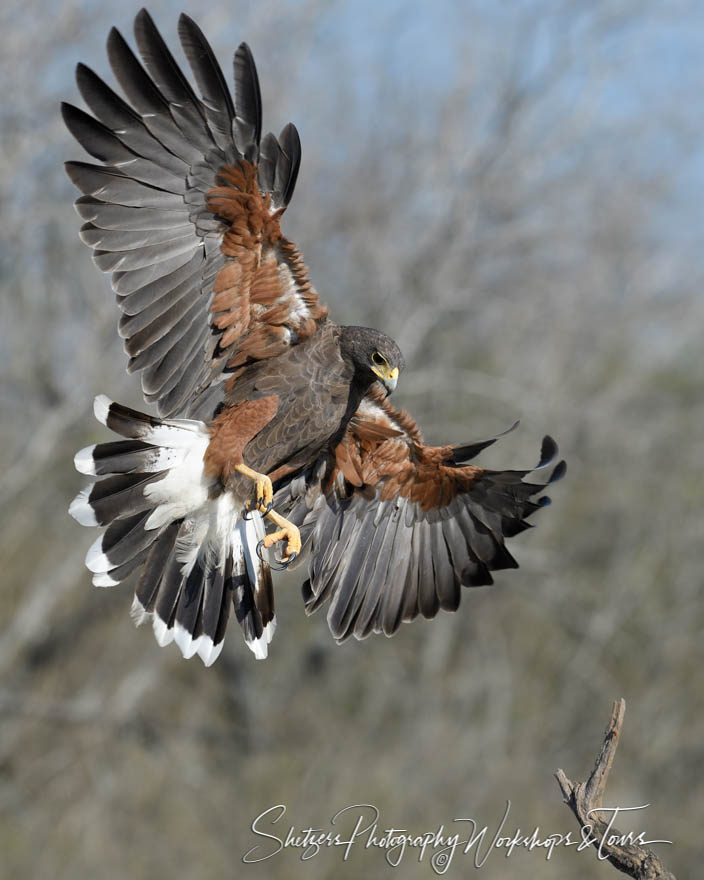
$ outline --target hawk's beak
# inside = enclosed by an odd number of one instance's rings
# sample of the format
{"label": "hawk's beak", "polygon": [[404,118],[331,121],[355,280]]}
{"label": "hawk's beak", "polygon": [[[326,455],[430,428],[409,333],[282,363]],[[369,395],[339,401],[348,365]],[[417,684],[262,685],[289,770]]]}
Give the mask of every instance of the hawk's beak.
{"label": "hawk's beak", "polygon": [[398,367],[391,368],[386,366],[373,366],[372,370],[381,380],[389,393],[393,392],[397,386],[399,371]]}

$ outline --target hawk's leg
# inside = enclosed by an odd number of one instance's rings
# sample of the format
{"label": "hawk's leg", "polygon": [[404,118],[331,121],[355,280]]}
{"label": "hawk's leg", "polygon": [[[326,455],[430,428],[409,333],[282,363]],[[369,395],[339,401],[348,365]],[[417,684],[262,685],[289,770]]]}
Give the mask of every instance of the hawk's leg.
{"label": "hawk's leg", "polygon": [[262,514],[268,514],[271,510],[273,503],[273,486],[269,477],[263,474],[256,472],[243,463],[234,466],[235,470],[255,482],[255,490],[256,506]]}
{"label": "hawk's leg", "polygon": [[301,545],[300,533],[297,527],[272,509],[273,501],[273,487],[271,479],[265,475],[257,472],[242,463],[233,468],[238,472],[255,482],[256,490],[256,507],[264,516],[268,516],[280,529],[267,535],[257,544],[257,554],[261,557],[261,547],[268,548],[282,540],[286,540],[286,551],[281,560],[285,569],[296,557],[300,553]]}
{"label": "hawk's leg", "polygon": [[283,567],[287,567],[297,556],[300,552],[301,548],[301,541],[299,529],[292,523],[273,510],[269,510],[266,515],[280,528],[278,530],[269,534],[257,544],[257,554],[261,557],[261,547],[268,548],[282,540],[286,539],[286,551],[281,560]]}

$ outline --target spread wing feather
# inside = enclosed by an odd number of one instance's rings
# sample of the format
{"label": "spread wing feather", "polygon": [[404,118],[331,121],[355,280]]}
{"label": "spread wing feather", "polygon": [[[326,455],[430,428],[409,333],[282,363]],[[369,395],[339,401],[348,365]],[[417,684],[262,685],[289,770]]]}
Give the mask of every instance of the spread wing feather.
{"label": "spread wing feather", "polygon": [[329,600],[328,621],[333,634],[340,642],[352,635],[361,639],[376,631],[391,636],[402,623],[418,616],[433,617],[441,610],[454,611],[460,605],[462,587],[492,584],[492,571],[518,567],[503,540],[530,527],[527,518],[550,501],[542,493],[546,486],[564,476],[564,461],[554,466],[543,483],[526,480],[531,472],[549,467],[557,455],[557,444],[545,436],[538,465],[529,470],[492,471],[466,463],[498,438],[460,446],[426,447],[415,424],[406,413],[396,411],[374,388],[359,407],[336,451],[278,491],[274,504],[300,526],[303,543],[301,558],[309,560],[309,577],[302,589],[308,614]]}
{"label": "spread wing feather", "polygon": [[62,110],[67,127],[90,155],[101,163],[67,162],[67,173],[82,194],[75,206],[84,223],[80,237],[92,249],[97,267],[112,274],[112,285],[123,314],[119,327],[130,360],[128,370],[141,372],[143,393],[162,415],[198,413],[199,417],[210,417],[223,393],[213,391],[247,362],[274,356],[314,333],[327,313],[310,283],[299,250],[281,234],[279,220],[293,193],[302,154],[295,126],[285,126],[278,139],[272,134],[261,137],[261,95],[253,56],[244,43],[234,55],[235,101],[214,55],[198,26],[184,14],[179,21],[179,36],[201,97],[196,94],[145,9],[135,19],[135,38],[141,62],[116,29],[110,32],[107,47],[110,64],[126,100],[118,95],[87,67],[79,65],[76,72],[78,88],[92,114],[64,103]]}

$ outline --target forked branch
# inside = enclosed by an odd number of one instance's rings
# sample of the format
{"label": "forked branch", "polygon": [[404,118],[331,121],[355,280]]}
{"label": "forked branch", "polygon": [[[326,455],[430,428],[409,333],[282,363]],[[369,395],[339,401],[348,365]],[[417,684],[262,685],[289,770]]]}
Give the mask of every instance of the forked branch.
{"label": "forked branch", "polygon": [[613,866],[636,880],[676,880],[675,876],[665,868],[654,852],[646,846],[633,841],[631,836],[618,831],[610,821],[613,817],[602,813],[603,799],[608,777],[615,757],[625,712],[625,700],[614,701],[611,717],[604,736],[604,740],[593,771],[586,782],[572,783],[562,769],[558,769],[555,775],[562,792],[565,801],[577,818],[582,828],[591,827],[593,843]]}

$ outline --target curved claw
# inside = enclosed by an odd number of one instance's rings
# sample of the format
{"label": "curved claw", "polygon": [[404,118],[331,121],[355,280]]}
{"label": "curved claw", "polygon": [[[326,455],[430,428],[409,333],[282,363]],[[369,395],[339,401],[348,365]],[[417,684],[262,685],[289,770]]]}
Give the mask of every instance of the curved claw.
{"label": "curved claw", "polygon": [[256,553],[259,559],[268,565],[271,570],[278,571],[285,571],[298,555],[295,550],[285,562],[280,562],[273,560],[266,560],[262,554],[262,548],[264,544],[264,538],[256,544]]}
{"label": "curved claw", "polygon": [[263,504],[263,499],[258,499],[256,508],[246,508],[242,518],[247,521],[254,519],[252,515],[256,512],[260,513],[262,516],[266,516],[272,509],[274,503],[272,499],[265,507]]}

